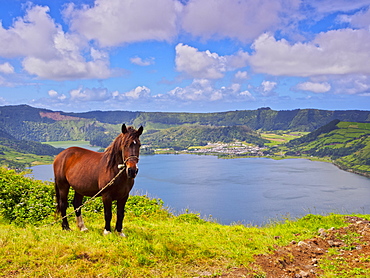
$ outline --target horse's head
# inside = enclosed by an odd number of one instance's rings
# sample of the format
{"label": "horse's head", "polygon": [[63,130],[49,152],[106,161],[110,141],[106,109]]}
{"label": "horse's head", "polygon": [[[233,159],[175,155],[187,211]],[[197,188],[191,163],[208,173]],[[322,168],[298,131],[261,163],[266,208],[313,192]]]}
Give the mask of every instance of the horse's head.
{"label": "horse's head", "polygon": [[122,153],[123,165],[126,169],[126,173],[129,178],[135,178],[138,172],[138,168],[137,164],[139,161],[139,152],[141,144],[139,138],[143,131],[143,127],[142,126],[137,130],[131,127],[127,128],[124,123],[122,126],[122,134],[125,139],[124,141],[123,139]]}

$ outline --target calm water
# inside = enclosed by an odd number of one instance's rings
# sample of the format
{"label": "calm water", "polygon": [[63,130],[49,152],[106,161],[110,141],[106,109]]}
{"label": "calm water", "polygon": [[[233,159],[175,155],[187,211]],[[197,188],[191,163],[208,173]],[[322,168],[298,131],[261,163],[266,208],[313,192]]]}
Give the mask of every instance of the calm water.
{"label": "calm water", "polygon": [[[170,207],[174,212],[183,212],[187,209],[192,212],[197,212],[206,218],[211,216],[219,222],[225,224],[236,222],[260,225],[267,223],[271,220],[287,217],[295,218],[310,213],[320,214],[335,213],[370,213],[370,179],[340,170],[331,163],[317,162],[301,159],[274,160],[263,158],[218,159],[213,156],[181,155],[155,155],[151,156],[141,156],[139,164],[140,170],[134,188],[140,193],[162,199],[166,206]],[[53,180],[52,165],[33,166],[33,174],[36,179],[47,180]]]}

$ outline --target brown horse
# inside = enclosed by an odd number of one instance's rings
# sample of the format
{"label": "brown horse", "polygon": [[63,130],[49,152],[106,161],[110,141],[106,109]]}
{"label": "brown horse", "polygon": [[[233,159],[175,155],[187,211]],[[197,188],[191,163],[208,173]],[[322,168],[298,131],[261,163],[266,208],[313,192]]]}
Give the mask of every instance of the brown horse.
{"label": "brown horse", "polygon": [[[137,130],[131,127],[126,127],[124,123],[122,126],[122,132],[111,144],[104,153],[100,153],[77,147],[72,147],[65,150],[58,154],[53,163],[57,204],[57,212],[60,212],[63,218],[62,223],[62,228],[66,230],[70,229],[66,216],[66,212],[68,205],[68,193],[71,186],[75,192],[73,201],[73,205],[75,209],[79,208],[82,203],[83,196],[94,196],[114,178],[119,173],[119,167],[125,167],[125,171],[116,178],[111,186],[103,190],[101,194],[104,206],[105,226],[104,234],[111,233],[112,205],[113,200],[117,200],[117,218],[115,230],[122,236],[125,236],[122,231],[122,224],[124,216],[124,208],[138,171],[139,151],[141,145],[139,138],[143,130],[142,126]],[[77,225],[81,231],[87,230],[84,224],[81,214],[81,208],[76,211]]]}

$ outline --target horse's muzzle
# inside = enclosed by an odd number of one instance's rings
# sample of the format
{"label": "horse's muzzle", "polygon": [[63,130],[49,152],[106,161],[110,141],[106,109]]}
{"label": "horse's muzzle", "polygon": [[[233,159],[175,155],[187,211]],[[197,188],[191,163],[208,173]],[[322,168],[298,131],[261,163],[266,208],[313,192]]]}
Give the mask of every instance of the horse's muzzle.
{"label": "horse's muzzle", "polygon": [[133,168],[133,167],[127,169],[127,174],[129,178],[135,178],[139,170],[137,167]]}

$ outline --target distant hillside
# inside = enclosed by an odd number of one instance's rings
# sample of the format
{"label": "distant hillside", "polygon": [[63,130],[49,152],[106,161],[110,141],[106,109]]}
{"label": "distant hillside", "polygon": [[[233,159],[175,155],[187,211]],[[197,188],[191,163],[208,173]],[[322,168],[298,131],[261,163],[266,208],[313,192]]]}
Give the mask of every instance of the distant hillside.
{"label": "distant hillside", "polygon": [[119,111],[90,111],[92,112],[78,113],[63,113],[63,115],[81,118],[96,120],[103,123],[116,124],[120,124],[125,123],[128,125],[132,125],[134,121],[138,116],[141,112]]}
{"label": "distant hillside", "polygon": [[[206,141],[215,142],[223,142],[247,139],[247,142],[260,145],[264,142],[257,134],[245,133],[245,126],[252,130],[274,131],[279,130],[302,131],[311,132],[335,120],[357,122],[370,122],[370,111],[359,111],[355,110],[341,111],[332,111],[312,109],[301,109],[282,111],[276,111],[269,108],[262,108],[255,110],[232,111],[217,113],[178,113],[156,112],[106,111],[94,111],[83,113],[69,113],[36,108],[25,105],[17,106],[6,106],[0,107],[0,129],[6,132],[18,140],[47,141],[86,140],[95,145],[106,147],[119,132],[121,123],[137,126],[144,125],[143,142],[155,146],[165,146],[185,147],[191,145],[203,145]],[[218,130],[210,127],[218,127]]]}
{"label": "distant hillside", "polygon": [[103,147],[107,147],[119,132],[121,124],[133,125],[137,127],[144,125],[143,143],[155,147],[181,149],[185,149],[191,146],[204,145],[210,142],[223,142],[242,141],[262,146],[266,141],[255,131],[299,131],[312,132],[307,135],[292,141],[282,148],[289,148],[288,153],[318,156],[326,156],[332,158],[340,167],[367,174],[369,170],[369,149],[370,111],[347,110],[339,111],[334,111],[311,109],[301,109],[281,111],[276,111],[267,107],[254,110],[231,111],[218,113],[178,113],[156,112],[104,111],[94,111],[83,113],[69,113],[36,108],[26,105],[0,106],[0,130],[1,146],[7,150],[11,150],[12,154],[28,152],[33,155],[42,154],[53,154],[54,150],[45,150],[33,142],[27,141],[49,141],[86,140],[95,145]]}
{"label": "distant hillside", "polygon": [[215,113],[178,113],[140,112],[134,122],[137,126],[142,125],[154,128],[175,126],[185,124],[213,125],[218,126],[225,126],[246,125],[255,130],[264,130],[268,131],[279,130],[306,131],[312,131],[326,124],[335,119],[343,121],[354,121],[359,122],[370,121],[370,111],[332,111],[312,109],[301,109],[282,111],[276,111],[269,108],[262,108],[255,110],[234,111]]}
{"label": "distant hillside", "polygon": [[23,140],[19,140],[10,135],[6,132],[0,129],[0,166],[4,166],[8,168],[18,169],[22,170],[31,165],[31,162],[37,161],[44,158],[46,156],[50,156],[49,161],[52,161],[52,157],[64,149],[62,149],[53,147],[49,145],[43,144],[36,142]]}
{"label": "distant hillside", "polygon": [[77,114],[70,114],[59,111],[55,111],[44,109],[34,108],[27,105],[19,105],[17,106],[6,106],[0,107],[0,129],[6,132],[18,140],[26,140],[42,142],[49,141],[83,140],[91,140],[97,136],[106,135],[112,133],[112,137],[118,133],[120,127],[101,122],[93,118],[81,117]]}
{"label": "distant hillside", "polygon": [[99,132],[107,127],[124,123],[137,126],[143,125],[147,129],[162,129],[189,124],[220,126],[232,126],[245,125],[255,130],[264,130],[268,131],[279,130],[304,131],[313,131],[335,119],[343,121],[362,122],[370,122],[370,111],[347,110],[343,111],[332,111],[312,109],[301,109],[282,111],[276,111],[269,108],[262,108],[255,110],[232,111],[216,113],[183,113],[149,112],[111,111],[94,111],[83,113],[69,113],[36,108],[26,105],[19,105],[15,106],[0,106],[0,128],[18,139],[41,141],[58,140],[89,140],[89,133]]}
{"label": "distant hillside", "polygon": [[348,122],[342,122],[335,120],[328,124],[309,134],[300,138],[295,139],[291,141],[286,145],[290,150],[287,154],[303,154],[321,157],[328,156],[339,166],[344,169],[353,171],[370,177],[370,123]]}
{"label": "distant hillside", "polygon": [[198,125],[183,125],[179,127],[174,127],[162,130],[149,130],[142,140],[142,144],[152,144],[154,143],[155,147],[163,148],[186,149],[192,146],[203,146],[210,142],[220,142],[229,143],[235,141],[245,141],[249,143],[261,146],[270,141],[262,139],[260,135],[248,127],[246,126],[221,127]]}

